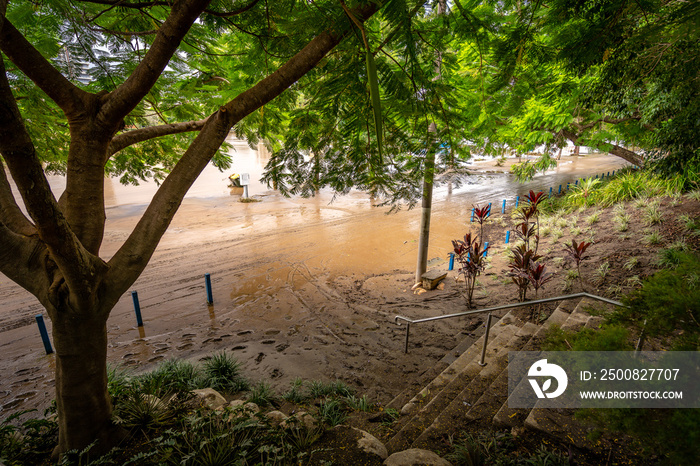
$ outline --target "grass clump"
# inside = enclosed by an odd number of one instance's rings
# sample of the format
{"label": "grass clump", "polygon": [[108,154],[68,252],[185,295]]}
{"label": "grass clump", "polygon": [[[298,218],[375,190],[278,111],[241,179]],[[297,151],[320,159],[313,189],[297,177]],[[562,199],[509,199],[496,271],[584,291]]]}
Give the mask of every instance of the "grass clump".
{"label": "grass clump", "polygon": [[224,351],[211,356],[204,364],[202,384],[218,391],[222,391],[228,393],[234,393],[249,389],[250,383],[242,376],[241,369],[241,364],[231,355]]}

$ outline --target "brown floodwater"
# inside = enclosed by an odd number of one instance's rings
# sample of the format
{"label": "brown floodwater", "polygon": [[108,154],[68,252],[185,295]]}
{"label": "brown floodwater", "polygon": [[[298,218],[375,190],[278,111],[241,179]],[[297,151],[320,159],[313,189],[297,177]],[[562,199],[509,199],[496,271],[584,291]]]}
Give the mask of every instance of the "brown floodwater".
{"label": "brown floodwater", "polygon": [[[131,289],[138,292],[145,327],[136,327],[131,293],[126,293],[114,308],[108,322],[110,362],[136,368],[148,367],[165,358],[193,355],[245,337],[258,327],[263,328],[258,345],[272,344],[277,334],[306,325],[324,327],[335,336],[323,311],[343,300],[326,284],[340,277],[365,277],[415,269],[420,209],[388,214],[388,208],[373,207],[368,194],[354,191],[334,199],[333,193],[323,191],[313,198],[286,198],[258,182],[267,158],[264,151],[251,150],[245,143],[234,141],[234,164],[225,174],[208,166],[188,194],[147,268]],[[0,419],[20,409],[43,408],[53,396],[54,356],[45,354],[33,315],[46,313],[35,299],[0,273]],[[483,167],[457,188],[437,187],[434,194],[429,253],[433,265],[445,260],[451,248],[451,240],[464,235],[473,204],[493,202],[494,212],[499,211],[505,198],[510,210],[516,197],[531,190],[548,190],[576,179],[616,170],[627,163],[613,156],[565,157],[556,168],[526,184],[517,184],[510,175],[486,173]],[[155,183],[123,187],[117,180],[107,179],[105,185],[107,224],[101,255],[109,259],[122,245],[158,187]],[[261,202],[239,203],[240,192],[227,187],[227,176],[233,172],[251,173],[250,194]],[[205,304],[204,273],[212,274],[214,305]],[[63,178],[56,176],[49,179],[57,196],[66,185]],[[380,325],[390,325],[392,316],[375,316]],[[324,371],[321,365],[306,370]]]}

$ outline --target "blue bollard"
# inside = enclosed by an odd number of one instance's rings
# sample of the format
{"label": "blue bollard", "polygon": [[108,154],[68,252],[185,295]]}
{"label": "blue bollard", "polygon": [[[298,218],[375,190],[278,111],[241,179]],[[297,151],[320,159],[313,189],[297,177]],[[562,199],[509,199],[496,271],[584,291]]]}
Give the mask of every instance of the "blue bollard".
{"label": "blue bollard", "polygon": [[504,214],[506,209],[506,199],[504,199],[503,202],[502,210],[502,214]]}
{"label": "blue bollard", "polygon": [[473,222],[474,221],[475,209],[476,208],[472,208],[471,217],[470,222]]}
{"label": "blue bollard", "polygon": [[489,242],[485,242],[484,245],[483,257],[487,257],[488,249]]}
{"label": "blue bollard", "polygon": [[454,253],[449,253],[450,258],[449,261],[449,265],[448,270],[451,271],[454,269],[454,265],[455,255]]}
{"label": "blue bollard", "polygon": [[516,196],[515,206],[516,210],[518,208],[519,200],[519,196]]}
{"label": "blue bollard", "polygon": [[212,305],[213,303],[213,296],[211,282],[210,274],[206,272],[205,277],[205,281],[207,297],[207,304]]}
{"label": "blue bollard", "polygon": [[137,326],[142,327],[143,325],[139,301],[137,291],[132,291],[132,296],[137,322]]}
{"label": "blue bollard", "polygon": [[610,176],[610,172],[608,170],[607,174],[607,178],[611,177]]}
{"label": "blue bollard", "polygon": [[489,203],[488,207],[487,216],[486,216],[487,218],[490,217],[491,213],[492,203]]}
{"label": "blue bollard", "polygon": [[38,326],[45,350],[47,355],[53,353],[52,345],[51,345],[48,333],[44,322],[43,315],[37,314],[35,317]]}
{"label": "blue bollard", "polygon": [[575,186],[578,186],[578,181],[580,180],[576,179],[575,182]]}
{"label": "blue bollard", "polygon": [[570,188],[570,182],[568,182],[566,188],[567,192]]}
{"label": "blue bollard", "polygon": [[558,194],[561,194],[562,190],[562,186],[561,184],[559,185]]}
{"label": "blue bollard", "polygon": [[552,195],[553,189],[551,186],[549,192],[549,197],[553,196]]}
{"label": "blue bollard", "polygon": [[506,230],[505,243],[506,244],[510,243],[509,242],[510,236],[510,230],[508,230],[507,232]]}
{"label": "blue bollard", "polygon": [[616,175],[615,174],[615,171],[613,169],[612,176]]}

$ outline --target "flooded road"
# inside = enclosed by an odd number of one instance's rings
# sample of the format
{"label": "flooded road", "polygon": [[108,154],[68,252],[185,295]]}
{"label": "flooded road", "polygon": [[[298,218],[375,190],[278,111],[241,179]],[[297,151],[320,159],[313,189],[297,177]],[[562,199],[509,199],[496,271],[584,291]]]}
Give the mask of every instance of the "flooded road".
{"label": "flooded road", "polygon": [[[224,348],[239,350],[241,358],[268,355],[267,361],[291,350],[286,378],[301,371],[308,376],[325,375],[323,356],[303,354],[305,342],[343,341],[337,317],[348,320],[347,324],[373,329],[390,325],[393,314],[380,310],[359,318],[343,317],[349,307],[331,285],[399,271],[410,273],[415,269],[420,209],[387,214],[388,208],[373,208],[367,194],[356,192],[334,199],[331,192],[321,192],[315,199],[286,198],[258,183],[266,159],[261,152],[251,150],[245,143],[235,142],[234,166],[224,174],[209,166],[192,188],[142,276],[131,287],[138,292],[145,327],[137,329],[130,292],[124,295],[112,312],[108,322],[110,362],[138,368],[151,366],[164,358],[187,357]],[[46,312],[31,295],[0,274],[0,418],[20,409],[46,406],[53,395],[53,356],[46,356],[33,315]],[[452,239],[463,237],[473,203],[492,203],[495,212],[506,198],[510,210],[517,195],[523,196],[530,189],[547,191],[580,178],[615,170],[627,164],[619,158],[602,156],[563,158],[558,168],[521,185],[505,174],[479,174],[471,176],[465,184],[448,192],[446,187],[435,188],[429,254],[433,265],[446,259]],[[152,182],[137,187],[120,185],[117,180],[106,180],[107,225],[101,256],[109,259],[126,239],[158,187]],[[227,187],[227,176],[233,172],[251,173],[250,194],[262,202],[239,203],[240,194]],[[291,338],[305,326],[317,332],[291,348],[283,336]],[[214,306],[206,305],[204,273],[212,274]],[[57,194],[63,189],[61,177],[53,177],[50,181]]]}

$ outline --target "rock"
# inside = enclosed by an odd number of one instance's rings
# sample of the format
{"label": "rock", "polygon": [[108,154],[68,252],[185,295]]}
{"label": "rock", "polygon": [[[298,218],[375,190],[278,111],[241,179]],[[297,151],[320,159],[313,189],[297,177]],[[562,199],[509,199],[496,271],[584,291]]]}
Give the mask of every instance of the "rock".
{"label": "rock", "polygon": [[441,283],[437,285],[436,289],[440,291],[444,290],[445,286],[445,285],[442,281]]}
{"label": "rock", "polygon": [[309,414],[303,411],[299,411],[291,416],[279,425],[283,428],[300,428],[302,427],[310,431],[316,429],[318,424],[315,418]]}
{"label": "rock", "polygon": [[315,445],[316,449],[311,454],[308,464],[367,465],[380,465],[388,455],[386,447],[377,439],[370,434],[354,427],[340,425],[327,430]]}
{"label": "rock", "polygon": [[229,407],[233,408],[239,415],[244,416],[251,417],[258,413],[261,410],[257,404],[243,400],[234,400],[229,403]]}
{"label": "rock", "polygon": [[275,410],[267,413],[266,416],[270,422],[271,425],[277,427],[281,425],[285,421],[289,418],[289,417],[280,411]]}
{"label": "rock", "polygon": [[435,453],[427,450],[417,449],[411,449],[399,452],[393,454],[386,459],[383,464],[387,466],[452,466],[449,462],[440,457]]}
{"label": "rock", "polygon": [[211,388],[207,388],[203,389],[198,389],[191,391],[195,396],[195,402],[200,405],[208,408],[214,410],[219,409],[226,405],[227,403],[226,399],[218,392]]}
{"label": "rock", "polygon": [[363,451],[369,454],[374,454],[378,456],[384,461],[388,456],[388,452],[384,444],[375,437],[367,432],[361,430],[353,427],[353,429],[358,432],[362,437],[358,439],[357,444],[358,448]]}
{"label": "rock", "polygon": [[424,288],[417,288],[414,292],[415,295],[420,295],[427,292]]}

